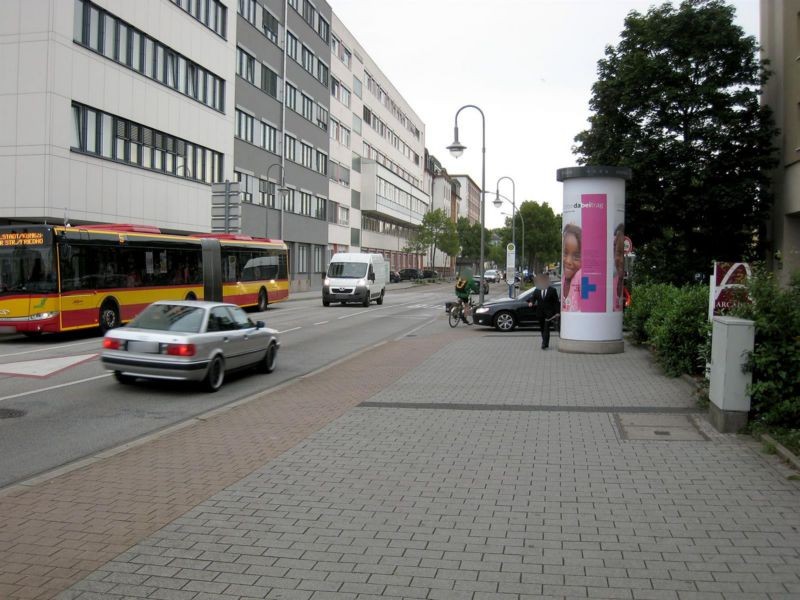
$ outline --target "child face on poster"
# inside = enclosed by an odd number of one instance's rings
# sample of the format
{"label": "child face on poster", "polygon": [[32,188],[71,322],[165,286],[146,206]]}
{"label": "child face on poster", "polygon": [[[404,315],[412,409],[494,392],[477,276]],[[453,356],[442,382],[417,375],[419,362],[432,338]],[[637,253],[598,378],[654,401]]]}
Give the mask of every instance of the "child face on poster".
{"label": "child face on poster", "polygon": [[581,257],[580,228],[573,225],[569,225],[564,230],[562,263],[564,276],[566,281],[570,282],[574,276],[581,268]]}

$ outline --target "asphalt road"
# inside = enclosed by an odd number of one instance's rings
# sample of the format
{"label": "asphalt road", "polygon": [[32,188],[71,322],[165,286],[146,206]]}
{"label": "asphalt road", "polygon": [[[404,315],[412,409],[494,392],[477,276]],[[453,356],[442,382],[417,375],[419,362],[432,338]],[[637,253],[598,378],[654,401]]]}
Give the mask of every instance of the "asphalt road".
{"label": "asphalt road", "polygon": [[280,331],[282,344],[276,371],[268,375],[246,373],[229,377],[220,392],[209,394],[185,384],[145,383],[129,386],[119,385],[102,366],[98,358],[101,340],[97,332],[44,337],[32,340],[18,336],[0,338],[0,416],[9,409],[24,411],[24,415],[14,418],[0,418],[0,488],[24,480],[62,465],[113,447],[301,376],[384,340],[390,340],[420,327],[447,327],[443,305],[453,297],[451,283],[390,291],[383,305],[321,307],[321,298],[294,300],[274,305],[264,313],[252,313],[253,317]]}

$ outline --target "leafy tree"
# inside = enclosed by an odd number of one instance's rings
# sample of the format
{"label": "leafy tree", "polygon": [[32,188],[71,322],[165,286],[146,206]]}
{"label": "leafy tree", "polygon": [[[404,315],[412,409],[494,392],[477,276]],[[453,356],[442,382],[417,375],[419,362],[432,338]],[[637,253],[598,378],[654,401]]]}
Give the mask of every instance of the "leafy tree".
{"label": "leafy tree", "polygon": [[406,251],[422,253],[427,252],[429,256],[430,265],[435,265],[435,261],[437,249],[442,251],[449,256],[454,256],[458,254],[459,242],[455,225],[442,209],[436,209],[425,214],[415,237],[406,245]]}
{"label": "leafy tree", "polygon": [[734,23],[734,9],[721,0],[684,0],[677,8],[669,4],[650,8],[647,13],[629,12],[618,46],[608,46],[598,65],[599,78],[592,88],[590,128],[577,135],[574,149],[583,165],[622,165],[631,167],[634,175],[627,188],[626,229],[636,243],[639,268],[651,279],[678,283],[690,280],[695,272],[707,272],[713,259],[737,260],[758,254],[758,232],[765,219],[771,203],[767,172],[774,164],[773,137],[777,134],[769,109],[759,105],[758,91],[769,76],[764,64],[757,59],[757,42]]}
{"label": "leafy tree", "polygon": [[[461,249],[460,256],[464,258],[476,260],[480,255],[480,223],[471,224],[468,218],[464,217],[460,217],[456,223],[456,227],[459,240],[459,244]],[[489,238],[487,233],[485,239],[485,243]]]}
{"label": "leafy tree", "polygon": [[[547,263],[555,262],[560,259],[561,241],[561,216],[555,214],[550,206],[543,202],[525,201],[517,208],[515,241],[517,245],[518,261],[521,269],[530,268],[537,272],[541,272]],[[511,218],[507,217],[505,227],[495,230],[501,240],[499,246],[502,251],[502,259],[501,264],[505,265],[505,247],[512,239]],[[523,244],[523,221],[524,223],[524,247]]]}

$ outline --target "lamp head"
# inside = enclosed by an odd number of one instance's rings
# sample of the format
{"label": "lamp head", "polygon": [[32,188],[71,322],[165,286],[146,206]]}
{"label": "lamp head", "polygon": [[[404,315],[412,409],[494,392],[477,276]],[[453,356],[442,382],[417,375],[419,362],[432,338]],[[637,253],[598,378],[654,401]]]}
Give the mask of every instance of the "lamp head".
{"label": "lamp head", "polygon": [[456,139],[452,144],[447,147],[451,154],[454,158],[458,158],[463,155],[463,151],[467,148]]}
{"label": "lamp head", "polygon": [[290,190],[286,187],[282,186],[277,189],[277,190],[280,195],[285,198],[288,194]]}
{"label": "lamp head", "polygon": [[493,202],[493,204],[496,208],[500,208],[502,206],[502,202],[499,196],[500,195],[496,193],[496,196]]}

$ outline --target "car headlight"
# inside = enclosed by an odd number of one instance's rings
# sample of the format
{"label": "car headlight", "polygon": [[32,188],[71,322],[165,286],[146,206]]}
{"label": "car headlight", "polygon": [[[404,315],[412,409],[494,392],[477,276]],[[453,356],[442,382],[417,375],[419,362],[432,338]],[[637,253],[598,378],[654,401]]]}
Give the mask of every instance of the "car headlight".
{"label": "car headlight", "polygon": [[481,314],[487,313],[491,310],[489,308],[485,307],[481,307],[475,310],[476,313]]}
{"label": "car headlight", "polygon": [[46,312],[34,314],[29,317],[30,320],[42,320],[52,318],[57,316],[58,312],[54,311],[52,312]]}
{"label": "car headlight", "polygon": [[330,279],[326,277],[323,282],[323,285],[326,286],[330,286]]}
{"label": "car headlight", "polygon": [[357,284],[360,286],[362,286],[366,285],[366,280],[362,278],[363,279],[358,280]]}

